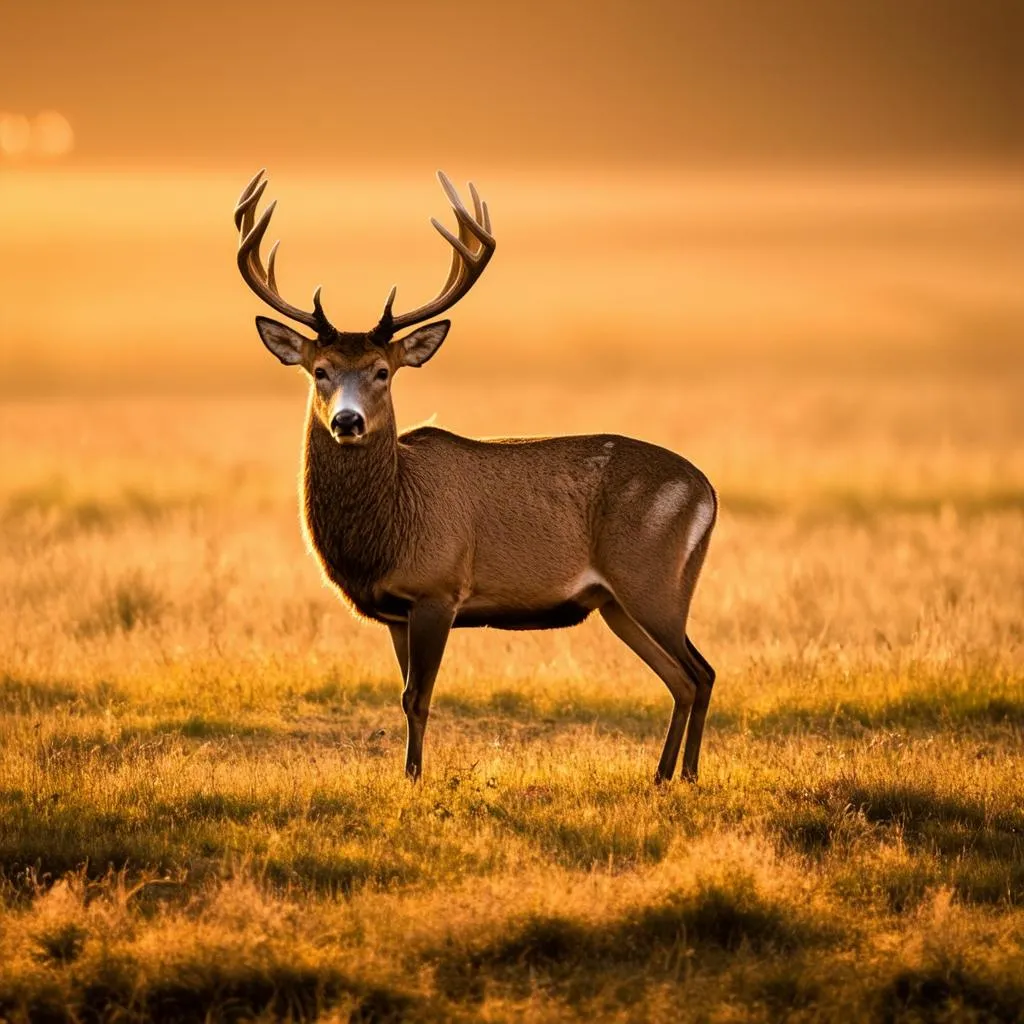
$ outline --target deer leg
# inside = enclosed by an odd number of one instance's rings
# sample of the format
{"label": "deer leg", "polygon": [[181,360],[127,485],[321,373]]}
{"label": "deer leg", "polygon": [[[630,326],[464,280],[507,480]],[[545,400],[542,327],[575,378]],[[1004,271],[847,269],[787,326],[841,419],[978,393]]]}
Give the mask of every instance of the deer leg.
{"label": "deer leg", "polygon": [[655,776],[655,782],[661,782],[671,778],[674,773],[688,717],[696,695],[696,688],[690,677],[678,660],[656,641],[649,632],[617,603],[609,603],[600,609],[603,618],[615,634],[625,643],[659,676],[668,688],[675,701],[662,753]]}
{"label": "deer leg", "polygon": [[683,637],[690,658],[695,664],[700,680],[687,728],[682,771],[683,778],[692,781],[697,781],[698,765],[703,730],[716,672],[687,637]]}
{"label": "deer leg", "polygon": [[403,685],[408,675],[408,666],[409,662],[408,649],[408,624],[404,623],[389,623],[389,629],[394,649],[402,673]]}
{"label": "deer leg", "polygon": [[414,781],[422,775],[422,748],[433,688],[455,614],[455,606],[450,602],[422,601],[411,605],[407,633],[407,651],[408,665],[402,703],[407,719],[408,732],[406,762],[406,775]]}

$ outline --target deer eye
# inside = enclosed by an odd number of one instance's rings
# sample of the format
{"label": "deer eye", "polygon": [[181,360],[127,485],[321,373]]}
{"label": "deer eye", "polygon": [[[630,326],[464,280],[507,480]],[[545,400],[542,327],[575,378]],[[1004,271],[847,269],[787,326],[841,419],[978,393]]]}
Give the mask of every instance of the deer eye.
{"label": "deer eye", "polygon": [[323,380],[327,378],[327,374],[326,370],[322,367],[316,367],[314,373],[315,378],[318,380]]}
{"label": "deer eye", "polygon": [[388,379],[389,373],[388,369],[381,367],[377,372],[375,376],[376,380],[384,381]]}

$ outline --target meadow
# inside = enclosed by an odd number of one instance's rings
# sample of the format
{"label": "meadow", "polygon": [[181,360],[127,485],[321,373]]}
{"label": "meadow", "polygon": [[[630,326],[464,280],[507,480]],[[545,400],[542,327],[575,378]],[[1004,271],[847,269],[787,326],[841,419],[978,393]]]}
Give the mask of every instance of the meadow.
{"label": "meadow", "polygon": [[[453,634],[435,693],[421,785],[404,779],[401,685],[386,630],[356,620],[323,585],[298,531],[296,484],[305,387],[290,376],[276,394],[7,397],[0,418],[0,1020],[352,1020],[1018,1020],[1024,1017],[1024,445],[1019,316],[982,317],[1021,260],[1015,249],[995,274],[974,266],[963,294],[940,282],[917,304],[966,332],[923,359],[921,323],[864,328],[879,344],[836,343],[815,358],[810,336],[779,326],[773,366],[716,348],[706,321],[701,357],[668,366],[634,346],[629,364],[597,371],[586,357],[611,345],[581,330],[545,371],[459,364],[472,332],[453,332],[446,355],[395,382],[399,418],[481,435],[609,430],[643,437],[687,454],[718,486],[722,511],[692,612],[690,634],[718,671],[697,785],[651,783],[671,705],[666,689],[596,618],[573,630],[518,634],[469,629]],[[823,317],[831,302],[827,288],[808,308]],[[252,332],[246,358],[269,360]]]}

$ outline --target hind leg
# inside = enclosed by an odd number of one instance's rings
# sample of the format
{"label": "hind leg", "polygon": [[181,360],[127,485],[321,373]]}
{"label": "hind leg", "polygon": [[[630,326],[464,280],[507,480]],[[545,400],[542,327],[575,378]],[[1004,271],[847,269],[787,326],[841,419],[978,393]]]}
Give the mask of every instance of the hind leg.
{"label": "hind leg", "polygon": [[[637,524],[635,515],[623,517],[629,529],[617,528],[606,531],[599,568],[613,603],[601,610],[610,626],[667,683],[676,703],[658,773],[659,778],[670,777],[674,770],[684,731],[687,735],[682,776],[693,781],[715,672],[685,636],[689,609],[706,553],[717,507],[713,491],[674,481],[657,491],[648,514]],[[684,498],[677,515],[667,521],[665,500]]]}
{"label": "hind leg", "polygon": [[690,655],[699,669],[700,680],[688,724],[683,758],[682,777],[690,781],[696,781],[698,772],[698,764],[704,726],[715,678],[715,671],[692,643],[687,635],[683,638]]}
{"label": "hind leg", "polygon": [[699,753],[715,675],[714,671],[685,634],[686,609],[677,610],[678,618],[653,608],[642,617],[639,613],[634,616],[644,627],[658,646],[674,660],[685,674],[694,692],[686,721],[686,740],[681,775],[684,780],[694,783],[697,779]]}
{"label": "hind leg", "polygon": [[[668,579],[652,585],[649,576],[641,587],[634,578],[624,579],[614,591],[614,605],[642,635],[672,666],[670,670],[660,667],[626,636],[619,634],[663,679],[677,701],[678,716],[674,714],[667,740],[663,763],[670,775],[674,769],[684,727],[686,736],[682,777],[689,781],[696,781],[700,746],[715,672],[685,634],[690,598],[696,573],[679,581]],[[680,691],[685,692],[685,708],[680,708]],[[618,631],[606,614],[606,621]],[[681,676],[686,684],[676,682]]]}
{"label": "hind leg", "polygon": [[603,606],[600,610],[603,618],[615,634],[635,652],[663,681],[673,696],[674,705],[662,753],[654,780],[660,782],[671,778],[674,773],[688,718],[697,693],[697,688],[678,660],[662,647],[646,628],[638,622],[618,603],[613,602]]}

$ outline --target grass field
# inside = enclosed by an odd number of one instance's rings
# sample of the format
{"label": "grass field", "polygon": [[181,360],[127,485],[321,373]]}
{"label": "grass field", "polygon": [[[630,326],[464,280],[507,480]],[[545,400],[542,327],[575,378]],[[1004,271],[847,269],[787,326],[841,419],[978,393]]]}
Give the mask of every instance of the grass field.
{"label": "grass field", "polygon": [[[0,195],[0,559],[0,1020],[87,1021],[302,1019],[349,1020],[1024,1020],[1024,362],[1021,357],[1024,196],[1018,175],[572,175],[479,174],[502,242],[492,270],[457,312],[451,339],[431,366],[396,382],[398,417],[478,435],[615,431],[662,443],[692,458],[716,484],[723,504],[689,629],[718,671],[698,786],[651,784],[671,701],[662,684],[596,620],[569,632],[456,632],[438,681],[421,786],[405,782],[400,684],[386,630],[356,621],[322,584],[297,528],[296,483],[305,387],[266,355],[250,326],[256,302],[236,278],[230,210],[250,167],[237,174],[6,171]],[[425,217],[443,208],[431,177],[333,179],[278,175],[284,292],[299,301],[322,279],[328,313],[346,327],[368,327],[393,280],[410,303],[431,293],[447,263]]]}
{"label": "grass field", "polygon": [[403,779],[400,683],[385,630],[355,621],[323,586],[298,534],[295,489],[303,389],[279,398],[7,402],[0,413],[0,579],[0,1017],[15,1020],[211,1020],[318,1016],[328,1020],[852,1020],[1018,1020],[1024,1017],[1024,628],[1024,421],[1019,374],[666,378],[622,384],[449,382],[432,370],[396,385],[404,422],[439,411],[442,424],[474,434],[615,429],[667,444],[697,461],[719,487],[723,511],[691,618],[691,635],[718,669],[699,786],[650,784],[670,703],[660,683],[599,622],[541,635],[462,630],[453,637],[438,685],[421,786]]}

